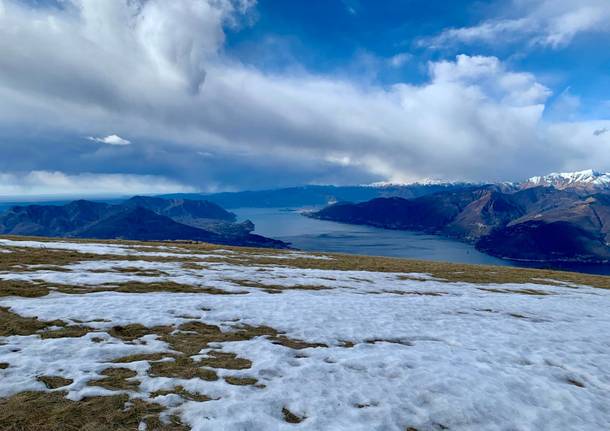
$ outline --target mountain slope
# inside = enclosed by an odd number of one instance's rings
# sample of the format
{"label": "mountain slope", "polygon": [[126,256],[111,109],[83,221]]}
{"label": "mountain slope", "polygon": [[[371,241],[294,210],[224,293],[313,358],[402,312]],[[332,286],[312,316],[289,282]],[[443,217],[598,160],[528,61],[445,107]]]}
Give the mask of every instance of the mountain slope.
{"label": "mountain slope", "polygon": [[334,205],[309,215],[315,218],[350,223],[371,225],[383,228],[413,230],[445,235],[475,244],[480,250],[503,258],[544,261],[577,261],[604,262],[610,260],[610,196],[606,194],[583,196],[578,190],[549,187],[528,188],[512,193],[505,193],[493,186],[482,186],[456,192],[443,192],[414,199],[382,198],[363,203]]}
{"label": "mountain slope", "polygon": [[0,233],[17,235],[53,236],[108,239],[115,238],[138,240],[187,240],[204,241],[225,244],[284,248],[285,243],[250,233],[254,228],[252,222],[234,223],[235,215],[210,202],[181,200],[167,200],[159,198],[135,197],[120,204],[113,205],[80,200],[61,206],[45,205],[15,206],[0,216]]}
{"label": "mountain slope", "polygon": [[166,216],[179,221],[185,221],[197,219],[207,219],[217,221],[223,221],[234,222],[236,219],[236,215],[225,210],[217,204],[203,200],[167,199],[156,197],[135,196],[122,203],[123,207],[133,208],[140,207],[148,209],[160,215]]}

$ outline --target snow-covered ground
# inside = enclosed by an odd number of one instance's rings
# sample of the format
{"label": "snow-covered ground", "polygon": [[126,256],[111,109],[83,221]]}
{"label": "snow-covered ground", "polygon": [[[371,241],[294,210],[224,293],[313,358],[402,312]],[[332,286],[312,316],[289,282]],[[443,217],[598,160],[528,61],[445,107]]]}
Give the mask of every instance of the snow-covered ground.
{"label": "snow-covered ground", "polygon": [[[36,378],[43,375],[61,376],[73,381],[67,388],[70,400],[117,392],[86,384],[107,368],[119,366],[112,360],[139,353],[170,352],[170,346],[153,333],[131,342],[112,337],[109,332],[114,325],[176,326],[193,320],[219,326],[226,332],[246,325],[271,327],[292,339],[326,345],[296,350],[262,335],[243,341],[212,343],[193,358],[205,358],[211,350],[234,353],[253,362],[251,367],[239,370],[215,369],[221,379],[212,381],[151,376],[148,360],[119,364],[137,372],[138,389],[128,394],[167,406],[167,416],[175,414],[195,430],[444,430],[610,430],[610,291],[583,286],[548,284],[490,284],[450,283],[419,273],[389,273],[302,268],[290,264],[303,255],[288,251],[276,266],[205,261],[209,258],[230,254],[219,250],[192,254],[195,264],[187,265],[182,261],[120,260],[121,256],[185,255],[184,251],[169,248],[165,251],[101,244],[40,243],[3,240],[0,247],[42,247],[81,250],[117,256],[117,260],[100,259],[68,264],[61,270],[31,268],[22,272],[0,272],[0,279],[94,287],[107,283],[148,282],[169,282],[242,294],[175,293],[167,292],[122,293],[109,291],[75,294],[53,292],[40,298],[0,297],[0,305],[21,316],[83,324],[95,330],[81,337],[42,339],[37,335],[0,337],[0,363],[10,364],[0,371],[0,398],[28,390],[48,390]],[[178,387],[208,396],[212,401],[188,401],[175,394],[151,398],[151,392]],[[231,385],[222,376],[255,377],[259,385]],[[287,423],[283,410],[292,411],[302,422]],[[271,294],[264,286],[272,286],[282,293]],[[136,273],[137,269],[156,272],[146,275]]]}

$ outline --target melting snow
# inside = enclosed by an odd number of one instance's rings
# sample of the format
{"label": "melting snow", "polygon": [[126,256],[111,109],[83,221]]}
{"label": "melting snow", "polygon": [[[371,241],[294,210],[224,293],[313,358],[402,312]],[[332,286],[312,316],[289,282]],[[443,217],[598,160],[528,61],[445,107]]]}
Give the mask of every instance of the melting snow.
{"label": "melting snow", "polygon": [[[203,261],[198,269],[178,262],[121,261],[107,260],[83,262],[67,266],[68,272],[41,270],[0,274],[0,278],[84,285],[133,281],[167,281],[198,286],[248,290],[248,295],[101,292],[75,295],[53,293],[41,298],[2,297],[0,305],[23,316],[36,316],[44,320],[85,321],[97,331],[83,337],[42,340],[37,336],[0,337],[0,361],[11,365],[0,372],[0,397],[26,390],[44,390],[36,375],[58,375],[75,380],[68,388],[70,399],[110,392],[85,385],[118,357],[138,353],[166,351],[169,347],[150,334],[135,344],[127,344],[104,333],[112,326],[139,323],[147,326],[177,325],[193,319],[227,328],[237,325],[268,325],[296,339],[329,346],[294,350],[261,337],[239,342],[215,343],[212,347],[252,360],[252,368],[239,371],[216,370],[221,375],[253,377],[266,387],[232,386],[221,379],[213,382],[147,376],[147,361],[120,365],[137,371],[141,387],[131,396],[146,398],[150,392],[179,385],[190,391],[204,393],[215,400],[206,402],[183,402],[175,395],[155,398],[196,430],[404,430],[410,427],[420,430],[610,430],[610,291],[590,288],[518,284],[486,285],[441,282],[425,274],[405,274],[293,268],[287,260],[276,266],[249,266]],[[273,295],[255,287],[243,288],[243,282],[288,287],[297,285],[320,286],[324,290],[289,290]],[[162,271],[162,275],[146,276],[114,271],[119,268]],[[287,424],[282,417],[283,407],[305,419],[299,424]],[[101,244],[100,254],[143,253],[121,247],[111,253]],[[542,290],[546,295],[519,294],[526,289]],[[102,342],[92,343],[93,336],[103,338]],[[72,244],[81,251],[83,244]]]}

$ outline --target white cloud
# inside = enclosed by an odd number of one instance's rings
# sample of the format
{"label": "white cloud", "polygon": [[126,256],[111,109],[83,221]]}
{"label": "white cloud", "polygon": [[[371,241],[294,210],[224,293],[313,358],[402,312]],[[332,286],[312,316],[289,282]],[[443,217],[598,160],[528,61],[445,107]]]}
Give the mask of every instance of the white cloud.
{"label": "white cloud", "polygon": [[[11,0],[0,0],[5,9],[0,18],[0,116],[5,124],[28,124],[86,135],[103,136],[110,130],[152,146],[159,141],[172,142],[176,153],[225,155],[264,161],[265,170],[278,176],[311,166],[330,163],[338,169],[358,169],[367,174],[397,181],[430,177],[465,179],[506,179],[527,177],[537,173],[563,169],[572,156],[584,162],[598,160],[604,138],[588,147],[552,130],[542,117],[550,91],[531,74],[509,70],[498,58],[460,55],[455,60],[430,63],[430,80],[417,86],[405,83],[388,87],[359,85],[348,80],[302,72],[268,73],[233,61],[223,55],[224,26],[248,11],[251,3],[224,0],[122,1],[71,0],[72,7],[59,10],[26,8]],[[593,131],[609,125],[578,124],[592,138]],[[201,164],[203,157],[192,157],[193,170]]]}
{"label": "white cloud", "polygon": [[390,57],[388,61],[389,65],[395,68],[399,68],[403,66],[409,61],[411,60],[412,56],[412,54],[408,53],[404,52],[406,53],[400,53]]}
{"label": "white cloud", "polygon": [[113,134],[108,136],[99,138],[100,137],[88,137],[88,139],[93,141],[110,145],[115,145],[122,146],[129,145],[132,143],[128,140],[124,139],[119,136],[115,134]]}
{"label": "white cloud", "polygon": [[440,48],[458,43],[465,43],[482,42],[492,44],[501,44],[525,40],[532,45],[546,46],[554,48],[558,48],[568,45],[578,34],[590,32],[610,32],[610,27],[608,23],[610,19],[610,3],[606,0],[513,0],[509,9],[513,18],[493,18],[471,27],[449,28],[436,37],[423,39],[420,44],[433,48]]}
{"label": "white cloud", "polygon": [[55,196],[106,196],[165,193],[182,192],[191,192],[196,191],[194,188],[180,184],[174,181],[161,177],[146,175],[98,174],[83,173],[74,175],[69,175],[61,172],[41,171],[35,171],[27,173],[14,173],[8,172],[0,173],[0,197]]}

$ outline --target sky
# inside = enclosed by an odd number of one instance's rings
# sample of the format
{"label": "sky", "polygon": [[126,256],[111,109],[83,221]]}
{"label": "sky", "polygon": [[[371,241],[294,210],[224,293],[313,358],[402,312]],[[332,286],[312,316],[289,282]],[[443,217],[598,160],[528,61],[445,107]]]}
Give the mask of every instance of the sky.
{"label": "sky", "polygon": [[361,184],[381,181],[410,182],[428,179],[471,181],[513,181],[551,172],[591,169],[610,172],[610,9],[609,0],[383,0],[0,0],[0,198],[46,195],[118,195],[256,189],[312,184]]}

